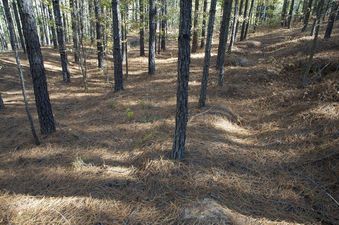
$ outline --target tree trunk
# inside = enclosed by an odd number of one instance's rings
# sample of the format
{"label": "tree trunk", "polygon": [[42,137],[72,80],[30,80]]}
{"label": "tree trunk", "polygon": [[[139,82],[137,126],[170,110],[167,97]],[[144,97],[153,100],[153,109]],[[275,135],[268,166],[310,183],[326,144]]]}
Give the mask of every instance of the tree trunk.
{"label": "tree trunk", "polygon": [[249,18],[246,23],[244,38],[245,40],[247,39],[248,31],[250,23],[250,20],[252,16],[254,4],[254,0],[252,0],[251,3],[249,13],[248,19]]}
{"label": "tree trunk", "polygon": [[[90,35],[91,45],[94,45],[95,41],[95,34],[97,30],[97,22],[99,21],[94,21],[93,17],[97,18],[96,14],[97,13],[93,12],[93,0],[88,0],[88,7],[89,19],[90,31]],[[101,1],[97,0],[94,0],[94,11],[96,10],[95,8],[97,4],[97,1],[100,1],[98,2],[100,9],[100,17],[102,12],[101,7]]]}
{"label": "tree trunk", "polygon": [[156,41],[156,23],[155,19],[156,13],[155,0],[149,0],[149,50],[148,69],[148,73],[149,75],[153,75],[155,72],[155,61]]}
{"label": "tree trunk", "polygon": [[209,71],[210,62],[211,54],[211,50],[212,40],[214,25],[216,9],[216,1],[218,0],[211,0],[209,15],[208,27],[206,43],[205,50],[205,54],[203,71],[203,75],[201,83],[201,88],[200,92],[199,105],[200,108],[205,106],[207,88]]}
{"label": "tree trunk", "polygon": [[284,27],[287,25],[286,19],[287,13],[288,4],[288,0],[284,0],[283,5],[281,17],[281,26]]}
{"label": "tree trunk", "polygon": [[67,83],[70,82],[70,74],[68,68],[68,63],[66,51],[65,46],[65,38],[63,30],[62,20],[60,10],[60,0],[53,0],[53,6],[55,19],[57,32],[59,46],[59,50],[62,68],[63,81]]}
{"label": "tree trunk", "polygon": [[238,20],[239,12],[239,0],[235,0],[234,13],[233,21],[232,26],[232,30],[230,42],[228,49],[229,54],[232,50],[232,46],[233,48],[235,38],[236,26]]}
{"label": "tree trunk", "polygon": [[21,45],[22,49],[23,49],[24,53],[26,53],[26,49],[23,35],[22,30],[20,19],[20,16],[18,12],[17,6],[15,1],[13,1],[12,4],[14,12],[15,20],[16,20],[17,28],[18,32]]}
{"label": "tree trunk", "polygon": [[307,29],[308,24],[311,12],[312,4],[313,0],[309,0],[308,3],[308,7],[307,7],[303,23],[304,23],[302,30],[302,32],[305,32]]}
{"label": "tree trunk", "polygon": [[230,20],[231,18],[232,4],[232,0],[224,0],[223,12],[223,16],[221,25],[220,29],[219,44],[218,51],[219,61],[217,67],[219,70],[219,75],[218,84],[219,86],[223,86],[224,80],[224,68],[225,54],[227,41],[228,37]]}
{"label": "tree trunk", "polygon": [[44,65],[38,36],[37,29],[33,13],[32,5],[31,1],[22,0],[18,0],[19,8],[23,11],[21,19],[25,40],[27,53],[29,61],[30,67],[30,71],[33,82],[34,91],[37,110],[40,125],[41,133],[44,134],[50,134],[55,132],[55,127],[54,118],[50,102],[47,84]]}
{"label": "tree trunk", "polygon": [[3,109],[4,111],[5,106],[4,105],[4,101],[3,101],[1,93],[0,94],[0,113]]}
{"label": "tree trunk", "polygon": [[145,14],[144,7],[144,0],[139,0],[139,8],[140,12],[139,17],[140,15],[139,28],[140,26],[139,30],[140,42],[140,56],[145,56],[144,39],[144,33],[145,27],[144,29],[145,24],[144,19],[144,12]]}
{"label": "tree trunk", "polygon": [[[244,2],[246,0],[240,0],[239,15],[241,16],[243,14],[243,10]],[[239,22],[240,24],[239,18],[236,22],[236,30],[235,35],[234,42],[235,44],[237,40],[237,36],[239,27]]]}
{"label": "tree trunk", "polygon": [[76,34],[79,41],[78,56],[79,54],[79,63],[81,72],[83,79],[83,83],[85,92],[88,92],[87,70],[87,54],[86,49],[84,45],[84,24],[82,18],[84,18],[84,13],[85,9],[83,0],[78,2],[76,0],[76,8],[79,9],[78,16],[75,18],[77,18],[77,22],[76,27],[78,28],[78,32]]}
{"label": "tree trunk", "polygon": [[332,2],[331,11],[328,19],[328,23],[326,29],[324,38],[327,39],[329,39],[331,36],[332,31],[338,9],[339,3],[337,2]]}
{"label": "tree trunk", "polygon": [[99,0],[95,0],[95,8],[96,26],[96,32],[97,46],[97,50],[98,66],[102,71],[104,68],[105,61],[104,60],[104,55],[105,55],[103,43],[103,29],[102,20],[103,22],[102,16],[101,1]]}
{"label": "tree trunk", "polygon": [[123,77],[122,64],[121,33],[121,23],[120,4],[120,0],[112,0],[112,4],[113,24],[113,47],[114,67],[114,79],[115,83],[114,86],[114,90],[115,92],[123,90]]}
{"label": "tree trunk", "polygon": [[293,14],[294,4],[294,0],[291,0],[290,10],[289,10],[288,25],[288,29],[292,28],[291,27]]}
{"label": "tree trunk", "polygon": [[[16,62],[21,86],[22,94],[24,99],[25,109],[28,119],[33,137],[36,145],[39,145],[40,143],[38,136],[37,136],[34,124],[29,108],[28,103],[25,86],[23,74],[21,65],[19,57],[17,50],[16,42],[16,38],[11,14],[8,2],[8,0],[2,0],[6,17],[7,18],[9,34],[10,34],[10,40],[11,46],[15,54]],[[1,102],[0,103],[0,111],[1,109]],[[2,101],[2,99],[0,99],[0,101]]]}
{"label": "tree trunk", "polygon": [[203,48],[205,45],[206,28],[206,24],[207,12],[207,0],[204,0],[203,7],[203,17],[202,24],[201,39],[200,48]]}
{"label": "tree trunk", "polygon": [[[63,27],[62,31],[63,29],[65,43],[68,43],[68,31],[67,27],[68,27],[67,19],[66,15],[64,11],[62,11],[62,17],[60,16],[62,23]],[[60,5],[59,7],[59,12],[60,10]],[[55,18],[56,20],[58,19],[56,18]],[[61,0],[57,0],[59,1]],[[53,1],[54,3],[54,0]]]}
{"label": "tree trunk", "polygon": [[77,0],[70,0],[71,17],[72,33],[73,44],[74,62],[78,64],[80,63],[79,58],[79,40],[77,25],[78,15]]}
{"label": "tree trunk", "polygon": [[199,8],[199,0],[195,0],[194,16],[193,29],[193,34],[192,49],[192,53],[195,53],[197,51],[198,45],[198,24]]}
{"label": "tree trunk", "polygon": [[320,25],[321,15],[324,3],[324,0],[319,0],[318,6],[317,7],[316,18],[315,33],[314,37],[310,51],[309,57],[305,72],[304,73],[303,80],[303,84],[304,88],[309,82],[309,78],[308,77],[313,63],[313,59],[315,52],[317,44],[318,37],[320,28]]}
{"label": "tree trunk", "polygon": [[222,63],[223,60],[224,62],[226,47],[228,37],[229,29],[229,25],[231,13],[232,5],[232,0],[224,0],[223,7],[223,12],[222,19],[220,27],[219,41],[216,68],[219,69]]}
{"label": "tree trunk", "polygon": [[245,30],[246,24],[248,20],[247,16],[248,6],[249,0],[245,0],[245,5],[244,12],[243,16],[244,15],[242,26],[240,41],[243,41],[245,38]]}
{"label": "tree trunk", "polygon": [[176,122],[174,138],[172,152],[172,157],[179,160],[183,159],[185,150],[186,134],[186,130],[188,118],[188,86],[189,76],[190,54],[190,47],[191,25],[191,14],[192,0],[180,0],[180,27],[178,41],[178,67],[177,90]]}
{"label": "tree trunk", "polygon": [[53,44],[53,48],[56,49],[58,48],[58,45],[56,35],[56,29],[55,22],[51,7],[49,4],[47,7],[50,21],[51,25],[52,40]]}
{"label": "tree trunk", "polygon": [[167,0],[162,0],[162,6],[161,11],[162,11],[161,28],[161,50],[164,51],[166,50],[166,37],[167,21],[167,11],[166,13],[167,5]]}

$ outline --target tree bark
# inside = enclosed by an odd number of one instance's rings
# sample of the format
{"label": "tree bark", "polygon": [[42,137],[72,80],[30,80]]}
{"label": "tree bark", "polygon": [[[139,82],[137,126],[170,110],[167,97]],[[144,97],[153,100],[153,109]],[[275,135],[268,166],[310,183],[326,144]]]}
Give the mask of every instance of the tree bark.
{"label": "tree bark", "polygon": [[145,13],[144,8],[144,0],[139,0],[139,8],[140,12],[139,13],[140,19],[139,23],[140,31],[139,29],[140,43],[140,56],[145,56],[144,38],[145,29],[144,14]]}
{"label": "tree bark", "polygon": [[2,98],[2,96],[0,92],[0,113],[3,109],[4,110],[5,107],[4,102]]}
{"label": "tree bark", "polygon": [[294,4],[294,0],[291,0],[290,10],[289,10],[288,25],[288,29],[292,28],[291,27],[293,14]]}
{"label": "tree bark", "polygon": [[175,131],[172,152],[172,158],[181,160],[184,156],[185,149],[186,135],[186,130],[188,118],[188,86],[189,76],[190,54],[190,47],[191,25],[191,14],[192,0],[180,0],[180,27],[178,41],[178,58],[177,93],[176,120]]}
{"label": "tree bark", "polygon": [[205,45],[206,28],[206,24],[207,12],[207,0],[204,0],[203,7],[203,17],[202,24],[201,39],[200,48],[203,48]]}
{"label": "tree bark", "polygon": [[51,23],[51,30],[52,36],[53,48],[56,49],[58,48],[58,45],[56,35],[57,37],[56,32],[56,27],[54,18],[50,4],[49,6],[48,4],[47,8],[49,16],[49,19]]}
{"label": "tree bark", "polygon": [[219,86],[223,86],[224,80],[224,68],[225,54],[227,41],[228,37],[230,20],[231,18],[232,4],[232,0],[224,0],[223,11],[223,16],[221,25],[220,29],[219,44],[218,52],[219,60],[217,67],[219,70],[219,75],[218,84]]}
{"label": "tree bark", "polygon": [[245,30],[246,24],[248,20],[247,16],[248,6],[249,0],[245,0],[245,5],[244,12],[243,16],[244,15],[242,26],[240,41],[243,41],[245,38]]}
{"label": "tree bark", "polygon": [[[38,136],[37,136],[34,124],[29,108],[28,103],[25,86],[23,74],[21,65],[17,49],[16,42],[16,38],[14,29],[13,22],[9,7],[8,0],[2,0],[6,17],[7,18],[9,34],[10,34],[10,40],[11,46],[15,54],[16,62],[20,81],[23,98],[24,99],[25,109],[28,119],[33,137],[36,145],[39,145],[40,143]],[[0,103],[0,111],[1,109],[1,102]],[[0,99],[0,101],[2,101],[2,99]]]}
{"label": "tree bark", "polygon": [[203,77],[202,77],[200,94],[199,103],[199,108],[201,108],[205,106],[207,88],[208,82],[209,70],[211,54],[211,49],[213,33],[215,17],[216,9],[216,1],[218,0],[211,0],[209,15],[208,27],[206,43],[205,50],[205,54],[203,72]]}
{"label": "tree bark", "polygon": [[21,19],[25,39],[27,54],[29,61],[30,67],[30,71],[33,82],[34,92],[36,105],[40,126],[41,133],[46,135],[55,132],[55,127],[54,118],[50,102],[47,84],[45,72],[39,39],[37,31],[36,23],[34,18],[31,1],[22,0],[18,0],[19,8],[23,11]]}
{"label": "tree bark", "polygon": [[59,48],[60,57],[62,68],[63,81],[67,83],[70,82],[70,74],[68,68],[68,62],[67,55],[65,47],[65,37],[63,29],[61,14],[60,9],[60,0],[53,0],[53,7],[56,25],[57,34],[58,38]]}
{"label": "tree bark", "polygon": [[161,28],[161,50],[164,51],[166,50],[166,37],[167,21],[167,0],[162,0],[162,6],[161,11],[162,11]]}
{"label": "tree bark", "polygon": [[232,0],[224,0],[223,7],[223,12],[221,24],[220,26],[219,39],[218,51],[216,68],[219,69],[222,63],[223,60],[224,62],[226,47],[228,38],[229,28],[230,19],[232,6]]}
{"label": "tree bark", "polygon": [[317,44],[318,36],[319,35],[320,25],[321,15],[324,3],[324,0],[319,0],[318,7],[317,5],[316,19],[315,32],[314,37],[310,51],[308,62],[306,66],[306,69],[304,73],[303,80],[303,86],[306,86],[309,82],[309,78],[308,78],[313,62],[313,60]]}
{"label": "tree bark", "polygon": [[[236,30],[235,34],[234,43],[236,43],[237,39],[238,32],[239,26],[239,22],[240,24],[239,18],[236,22]],[[239,15],[241,16],[243,14],[243,10],[244,2],[246,0],[240,0]]]}
{"label": "tree bark", "polygon": [[192,53],[195,53],[197,51],[198,45],[198,24],[199,8],[199,0],[195,0],[194,16],[193,29],[193,34],[192,49]]}
{"label": "tree bark", "polygon": [[304,23],[302,30],[302,32],[305,32],[307,29],[308,24],[311,12],[311,11],[313,0],[309,0],[308,3],[308,7],[307,7],[303,23]]}
{"label": "tree bark", "polygon": [[338,10],[339,2],[332,2],[331,11],[328,19],[328,23],[326,29],[324,37],[324,39],[328,39],[332,36],[331,35],[333,28],[336,17],[337,12]]}
{"label": "tree bark", "polygon": [[15,0],[14,2],[13,0],[12,5],[14,12],[14,14],[17,26],[17,28],[18,32],[21,45],[21,46],[23,50],[25,54],[26,52],[25,44],[24,40],[21,24],[20,20],[20,16],[18,12],[17,6]]}
{"label": "tree bark", "polygon": [[80,63],[79,58],[79,40],[77,25],[78,15],[77,0],[70,0],[71,17],[72,32],[73,46],[74,62],[78,64]]}
{"label": "tree bark", "polygon": [[288,0],[284,0],[283,5],[281,17],[281,26],[284,27],[287,25],[286,18],[287,14],[286,16],[287,12],[288,4]]}
{"label": "tree bark", "polygon": [[102,20],[103,22],[102,15],[101,0],[95,0],[95,8],[96,26],[96,32],[97,46],[97,50],[98,66],[102,71],[104,68],[105,61],[104,60],[104,55],[105,55],[103,43],[103,29]]}
{"label": "tree bark", "polygon": [[248,19],[246,23],[244,38],[245,40],[247,39],[248,31],[250,23],[250,20],[252,16],[254,4],[254,0],[252,0],[251,3],[249,13]]}
{"label": "tree bark", "polygon": [[154,74],[156,69],[155,66],[155,62],[156,42],[156,20],[155,22],[156,11],[155,0],[149,0],[149,50],[148,69],[148,73],[149,75],[153,75]]}
{"label": "tree bark", "polygon": [[115,92],[123,90],[123,77],[122,64],[121,33],[121,23],[120,4],[120,0],[112,0],[112,4],[113,24],[113,47],[114,67],[114,79],[115,83],[114,86],[114,90]]}
{"label": "tree bark", "polygon": [[239,0],[235,0],[234,11],[233,21],[232,26],[232,30],[230,42],[228,49],[229,54],[232,50],[232,46],[233,48],[235,38],[236,26],[238,20],[239,12]]}

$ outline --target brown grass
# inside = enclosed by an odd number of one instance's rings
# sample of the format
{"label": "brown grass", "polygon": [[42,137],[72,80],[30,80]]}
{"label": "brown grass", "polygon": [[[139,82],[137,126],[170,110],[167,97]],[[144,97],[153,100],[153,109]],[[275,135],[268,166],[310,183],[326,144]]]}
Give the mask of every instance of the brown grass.
{"label": "brown grass", "polygon": [[[0,224],[220,224],[339,224],[339,208],[330,196],[339,200],[338,175],[338,131],[339,123],[338,86],[338,71],[328,70],[321,80],[313,79],[311,85],[303,90],[299,88],[302,71],[300,62],[305,59],[305,51],[311,40],[299,35],[299,31],[273,30],[256,34],[249,40],[260,41],[262,45],[249,47],[248,42],[238,44],[236,55],[246,57],[254,63],[246,67],[230,66],[226,68],[225,87],[217,88],[217,72],[212,67],[208,92],[208,106],[202,110],[197,109],[198,95],[203,62],[202,51],[192,55],[189,104],[190,108],[186,160],[179,162],[169,159],[174,128],[176,77],[176,43],[171,41],[169,50],[157,58],[157,74],[152,77],[147,77],[147,58],[137,57],[138,49],[132,49],[130,55],[130,71],[125,92],[112,93],[111,83],[107,83],[96,67],[95,55],[91,54],[89,62],[89,93],[84,92],[78,67],[71,63],[72,83],[68,85],[62,84],[58,54],[49,48],[43,50],[53,108],[57,124],[57,132],[49,137],[44,137],[42,146],[34,146],[24,112],[13,55],[8,52],[0,55],[1,72],[0,85],[6,108],[0,115]],[[339,63],[338,28],[329,42],[321,41],[316,59]],[[32,90],[28,73],[27,60],[23,60],[28,85],[27,89]],[[32,111],[35,117],[32,91],[29,91]],[[112,75],[112,61],[108,71]],[[215,53],[211,66],[215,64]]]}

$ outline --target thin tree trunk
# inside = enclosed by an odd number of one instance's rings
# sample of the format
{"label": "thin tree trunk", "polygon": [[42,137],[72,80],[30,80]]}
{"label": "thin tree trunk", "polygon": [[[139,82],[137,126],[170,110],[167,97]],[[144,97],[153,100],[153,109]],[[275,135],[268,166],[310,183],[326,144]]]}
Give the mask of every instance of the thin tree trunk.
{"label": "thin tree trunk", "polygon": [[155,22],[156,11],[155,0],[149,0],[149,50],[148,69],[148,73],[149,75],[153,75],[154,74],[156,69],[155,66],[155,61],[156,41],[156,20]]}
{"label": "thin tree trunk", "polygon": [[114,90],[115,92],[123,90],[123,78],[122,63],[122,59],[121,38],[121,23],[120,4],[120,0],[112,0],[112,4],[113,24],[113,47],[114,67],[114,79],[115,83],[114,86]]}
{"label": "thin tree trunk", "polygon": [[[236,22],[236,30],[235,34],[234,43],[236,43],[237,39],[238,32],[239,26],[239,22],[240,24],[239,18]],[[245,0],[240,0],[240,4],[239,13],[240,17],[243,13],[243,9],[244,3]]]}
{"label": "thin tree trunk", "polygon": [[87,53],[84,44],[84,24],[82,18],[84,18],[84,9],[85,11],[84,2],[82,1],[76,2],[77,5],[76,8],[79,9],[79,13],[77,19],[77,26],[79,30],[78,31],[80,32],[77,32],[78,37],[77,38],[79,41],[78,56],[79,54],[79,64],[81,72],[83,79],[84,88],[85,92],[88,92],[88,88],[87,71]]}
{"label": "thin tree trunk", "polygon": [[164,51],[166,50],[166,37],[167,21],[167,15],[166,11],[167,5],[167,0],[162,0],[162,6],[161,10],[162,15],[161,24],[161,50]]}
{"label": "thin tree trunk", "polygon": [[236,25],[238,20],[239,12],[239,0],[235,0],[234,13],[233,21],[232,26],[232,30],[230,42],[228,49],[229,54],[232,50],[232,48],[234,44],[236,29]]}
{"label": "thin tree trunk", "polygon": [[190,54],[190,47],[191,25],[191,14],[192,0],[180,0],[180,27],[178,41],[178,64],[177,87],[176,119],[175,132],[174,136],[172,152],[172,158],[181,160],[184,156],[185,149],[186,135],[186,130],[188,118],[188,86],[189,76]]}
{"label": "thin tree trunk", "polygon": [[40,125],[41,133],[44,134],[50,134],[55,132],[55,127],[54,118],[50,102],[47,84],[41,49],[38,36],[36,24],[33,13],[31,1],[22,0],[18,0],[19,8],[23,11],[21,19],[25,40],[27,53],[29,61],[30,67],[30,71],[33,82],[34,91],[37,111]]}
{"label": "thin tree trunk", "polygon": [[55,19],[56,23],[58,40],[59,45],[59,49],[60,57],[62,68],[63,81],[67,83],[70,82],[70,74],[68,68],[68,62],[67,55],[65,47],[65,37],[62,24],[62,21],[60,9],[60,0],[53,0],[53,6]]}
{"label": "thin tree trunk", "polygon": [[[22,69],[19,57],[16,45],[16,39],[15,34],[12,17],[11,16],[8,0],[2,0],[5,12],[6,17],[8,22],[8,28],[10,36],[10,40],[11,46],[15,54],[16,62],[20,81],[23,98],[24,99],[25,109],[30,126],[33,137],[36,145],[39,145],[40,143],[38,136],[37,136],[33,120],[29,109],[24,80]],[[1,108],[1,101],[0,103],[0,110]]]}
{"label": "thin tree trunk", "polygon": [[245,38],[244,39],[245,35],[245,30],[246,24],[248,20],[247,16],[248,10],[248,6],[249,0],[245,0],[245,5],[244,12],[243,16],[244,15],[242,26],[240,41],[243,41]]}
{"label": "thin tree trunk", "polygon": [[213,33],[215,17],[216,9],[216,1],[218,0],[211,0],[209,15],[208,27],[206,44],[205,49],[205,56],[204,61],[203,74],[201,84],[200,96],[199,101],[199,106],[200,108],[205,106],[207,88],[208,82],[209,70],[211,54],[211,49]]}
{"label": "thin tree trunk", "polygon": [[26,49],[23,35],[20,19],[20,16],[18,12],[17,6],[15,1],[13,1],[12,4],[14,12],[15,20],[16,20],[17,28],[18,32],[21,45],[22,49],[23,49],[24,53],[26,53]]}
{"label": "thin tree trunk", "polygon": [[250,23],[250,19],[252,18],[253,9],[254,5],[254,0],[252,0],[251,3],[249,13],[248,19],[249,18],[246,23],[244,38],[245,40],[247,39],[248,31]]}
{"label": "thin tree trunk", "polygon": [[324,0],[319,0],[318,6],[317,7],[316,18],[315,33],[314,37],[310,51],[309,57],[305,72],[304,71],[303,82],[303,86],[306,86],[309,82],[309,78],[308,78],[313,62],[313,60],[317,44],[318,37],[320,28],[320,25],[321,15],[324,3]]}
{"label": "thin tree trunk", "polygon": [[[95,12],[96,9],[95,9],[98,0],[94,0],[94,8],[93,5],[93,0],[89,0],[88,3],[89,20],[91,21],[89,22],[90,28],[90,36],[91,44],[92,46],[95,42],[95,34],[97,30],[97,21],[95,22],[93,18],[97,18],[96,14],[97,13],[93,12],[93,7]],[[99,0],[99,4],[98,2],[100,9],[100,14],[102,13],[101,8],[101,3]]]}
{"label": "thin tree trunk", "polygon": [[291,0],[290,10],[289,10],[288,25],[288,29],[292,28],[291,27],[293,14],[294,4],[294,0]]}
{"label": "thin tree trunk", "polygon": [[139,5],[140,15],[139,13],[140,19],[139,23],[140,31],[139,29],[140,43],[140,56],[145,56],[144,39],[144,32],[145,28],[144,15],[145,11],[144,10],[144,0],[139,0]]}
{"label": "thin tree trunk", "polygon": [[71,20],[72,30],[73,48],[74,58],[74,62],[78,64],[80,63],[79,58],[79,40],[77,24],[78,16],[77,0],[70,0],[69,3],[70,3],[71,13]]}
{"label": "thin tree trunk", "polygon": [[223,86],[224,80],[224,74],[225,54],[227,41],[228,37],[230,20],[231,18],[232,4],[232,0],[224,0],[223,13],[222,23],[220,29],[219,44],[218,53],[219,59],[219,63],[216,68],[219,68],[219,75],[218,84],[219,86]]}
{"label": "thin tree trunk", "polygon": [[53,6],[48,5],[47,7],[50,21],[51,25],[52,40],[53,44],[53,48],[56,49],[58,48],[58,45],[56,35],[57,37],[56,32],[56,27],[54,18],[51,7]]}
{"label": "thin tree trunk", "polygon": [[332,34],[333,27],[335,20],[336,15],[338,10],[339,3],[337,2],[332,2],[331,11],[328,19],[328,23],[326,29],[324,38],[327,39],[329,39],[331,36],[331,32]]}
{"label": "thin tree trunk", "polygon": [[199,0],[195,0],[194,16],[193,29],[193,34],[192,49],[192,53],[195,53],[197,51],[198,45],[198,24],[199,8]]}
{"label": "thin tree trunk", "polygon": [[204,0],[203,7],[203,17],[202,24],[201,39],[200,48],[203,48],[205,45],[206,28],[206,24],[207,12],[207,0]]}
{"label": "thin tree trunk", "polygon": [[97,48],[97,53],[98,63],[98,67],[102,70],[104,69],[104,65],[105,63],[104,58],[105,52],[104,54],[103,37],[103,29],[102,20],[103,22],[102,16],[101,1],[99,0],[95,0],[95,7],[96,25],[96,30]]}
{"label": "thin tree trunk", "polygon": [[284,0],[283,5],[281,17],[281,26],[284,27],[286,26],[287,22],[286,23],[287,12],[288,4],[288,0]]}
{"label": "thin tree trunk", "polygon": [[219,69],[222,63],[223,60],[224,62],[226,48],[227,40],[228,40],[229,26],[230,19],[232,6],[232,0],[224,0],[223,7],[223,12],[222,19],[220,27],[219,43],[218,48],[218,53],[217,57],[216,68]]}
{"label": "thin tree trunk", "polygon": [[312,4],[313,0],[308,0],[308,6],[306,10],[306,13],[304,18],[304,22],[303,22],[304,24],[302,30],[302,32],[305,32],[307,29],[308,24],[311,12]]}

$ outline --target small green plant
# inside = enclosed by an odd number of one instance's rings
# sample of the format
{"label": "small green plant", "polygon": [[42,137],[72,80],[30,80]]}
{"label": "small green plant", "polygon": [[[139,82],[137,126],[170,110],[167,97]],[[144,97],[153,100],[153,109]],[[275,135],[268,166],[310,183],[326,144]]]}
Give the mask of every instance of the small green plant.
{"label": "small green plant", "polygon": [[134,113],[129,107],[127,110],[127,116],[128,120],[132,120],[134,117]]}

